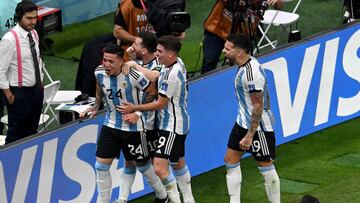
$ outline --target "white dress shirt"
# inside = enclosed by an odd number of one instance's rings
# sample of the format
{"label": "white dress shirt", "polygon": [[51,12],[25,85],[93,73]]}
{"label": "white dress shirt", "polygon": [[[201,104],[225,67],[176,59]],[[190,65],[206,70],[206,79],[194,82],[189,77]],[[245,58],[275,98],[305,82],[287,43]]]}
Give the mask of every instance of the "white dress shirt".
{"label": "white dress shirt", "polygon": [[[11,32],[7,32],[3,37],[0,42],[0,89],[7,89],[11,86],[18,86],[18,67],[16,46],[16,42],[15,38]],[[22,86],[27,87],[31,87],[36,84],[35,73],[35,69],[30,47],[28,32],[25,30],[18,24],[13,29],[17,34],[19,39],[21,52],[22,64]],[[40,55],[38,36],[36,36],[32,33],[33,38],[36,44],[35,49],[36,47],[37,57],[39,62],[40,74],[43,79],[42,69],[43,65]]]}

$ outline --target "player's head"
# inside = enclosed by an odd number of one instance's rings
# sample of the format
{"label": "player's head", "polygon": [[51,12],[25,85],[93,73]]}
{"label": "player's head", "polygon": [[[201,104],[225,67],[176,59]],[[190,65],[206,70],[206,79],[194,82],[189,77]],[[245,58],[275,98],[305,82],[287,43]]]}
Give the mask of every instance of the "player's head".
{"label": "player's head", "polygon": [[180,40],[176,37],[171,35],[167,35],[159,38],[158,41],[156,56],[158,57],[160,63],[166,65],[164,66],[168,66],[175,62],[177,60],[178,54],[182,46]]}
{"label": "player's head", "polygon": [[230,60],[230,61],[234,63],[236,59],[237,58],[241,58],[248,55],[250,51],[250,41],[246,35],[244,34],[237,34],[235,35],[230,35],[225,43],[224,47],[223,52],[226,58]]}
{"label": "player's head", "polygon": [[141,31],[136,38],[133,44],[132,43],[132,48],[133,48],[137,58],[142,59],[143,56],[147,54],[153,54],[156,52],[157,46],[157,38],[155,34],[155,33],[147,31]]}
{"label": "player's head", "polygon": [[34,29],[37,22],[37,7],[34,3],[29,0],[25,0],[17,4],[14,17],[17,22],[21,27],[27,31],[30,31]]}
{"label": "player's head", "polygon": [[124,63],[123,57],[124,55],[124,51],[121,47],[114,44],[108,44],[110,45],[106,45],[103,49],[103,54],[102,65],[104,65],[106,69],[106,71],[105,69],[106,74],[110,76],[119,74],[121,71],[122,64]]}

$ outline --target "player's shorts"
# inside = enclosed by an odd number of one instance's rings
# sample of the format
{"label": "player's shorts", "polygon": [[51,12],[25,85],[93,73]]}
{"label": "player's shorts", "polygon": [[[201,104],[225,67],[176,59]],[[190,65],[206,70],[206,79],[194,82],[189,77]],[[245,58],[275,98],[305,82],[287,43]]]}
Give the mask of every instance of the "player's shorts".
{"label": "player's shorts", "polygon": [[162,130],[159,130],[159,136],[158,143],[156,148],[155,157],[167,159],[172,163],[176,163],[180,160],[179,159],[185,156],[185,145],[186,135],[180,135],[173,132],[166,131]]}
{"label": "player's shorts", "polygon": [[[250,152],[257,162],[258,161],[267,161],[274,160],[276,155],[275,152],[275,137],[274,132],[269,132],[257,131],[254,135],[253,141],[251,146],[249,150],[246,152]],[[228,148],[238,151],[243,151],[240,147],[239,142],[244,138],[247,133],[247,129],[243,128],[236,123],[235,124],[231,132],[228,142]]]}
{"label": "player's shorts", "polygon": [[100,158],[119,158],[121,150],[123,153],[126,161],[131,161],[144,162],[149,160],[149,156],[147,147],[145,134],[141,132],[130,132],[112,128],[105,126],[103,126],[101,130],[100,134],[98,138],[97,145],[96,156]]}
{"label": "player's shorts", "polygon": [[149,156],[150,158],[154,158],[155,150],[156,152],[156,147],[158,144],[159,137],[158,130],[147,130],[145,131],[147,143],[148,144]]}

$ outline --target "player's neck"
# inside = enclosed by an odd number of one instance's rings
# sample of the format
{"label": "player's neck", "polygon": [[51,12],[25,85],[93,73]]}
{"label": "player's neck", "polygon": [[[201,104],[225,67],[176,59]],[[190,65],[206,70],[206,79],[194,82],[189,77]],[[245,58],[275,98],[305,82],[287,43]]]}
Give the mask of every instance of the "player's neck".
{"label": "player's neck", "polygon": [[176,62],[177,64],[177,60],[175,59],[176,60],[171,60],[167,62],[169,63],[164,64],[166,68],[171,68]]}
{"label": "player's neck", "polygon": [[146,54],[148,55],[144,55],[142,58],[142,60],[143,64],[147,64],[151,62],[151,61],[155,59],[155,55],[153,54]]}
{"label": "player's neck", "polygon": [[237,60],[237,64],[241,66],[245,65],[250,59],[250,55],[245,55],[245,56],[240,58]]}

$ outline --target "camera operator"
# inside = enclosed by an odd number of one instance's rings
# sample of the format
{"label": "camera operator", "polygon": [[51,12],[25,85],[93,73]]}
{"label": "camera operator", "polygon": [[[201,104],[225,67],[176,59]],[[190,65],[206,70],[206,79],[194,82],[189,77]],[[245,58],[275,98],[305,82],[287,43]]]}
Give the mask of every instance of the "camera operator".
{"label": "camera operator", "polygon": [[[230,34],[241,33],[245,33],[248,35],[253,35],[262,16],[268,4],[273,6],[277,9],[281,9],[283,6],[284,0],[217,0],[210,13],[204,23],[204,34],[203,49],[204,55],[202,67],[202,74],[215,69],[219,60],[221,52],[224,46],[225,41]],[[242,22],[236,22],[240,25],[233,25],[235,15],[236,16],[240,17]]]}
{"label": "camera operator", "polygon": [[149,6],[146,15],[150,24],[151,24],[158,38],[165,35],[172,35],[176,37],[182,41],[185,37],[185,30],[189,28],[191,23],[190,20],[190,14],[185,11],[185,0],[147,0]]}

